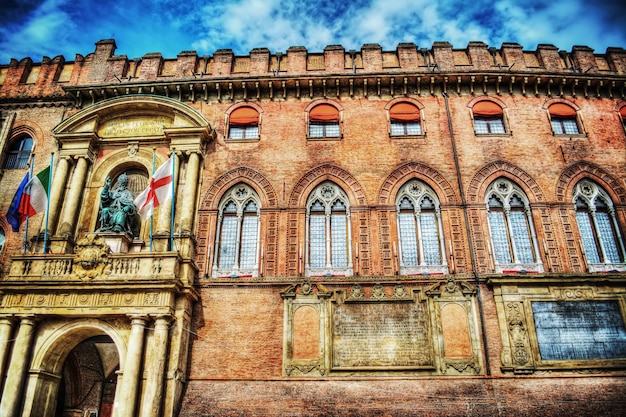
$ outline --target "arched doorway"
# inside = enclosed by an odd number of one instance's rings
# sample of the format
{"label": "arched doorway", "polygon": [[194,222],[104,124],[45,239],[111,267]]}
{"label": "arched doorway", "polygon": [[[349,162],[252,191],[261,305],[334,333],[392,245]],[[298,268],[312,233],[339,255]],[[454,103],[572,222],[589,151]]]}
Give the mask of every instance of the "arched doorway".
{"label": "arched doorway", "polygon": [[119,358],[116,347],[111,338],[107,336],[95,336],[81,342],[69,352],[64,364],[58,391],[55,417],[111,417],[112,415],[119,365]]}

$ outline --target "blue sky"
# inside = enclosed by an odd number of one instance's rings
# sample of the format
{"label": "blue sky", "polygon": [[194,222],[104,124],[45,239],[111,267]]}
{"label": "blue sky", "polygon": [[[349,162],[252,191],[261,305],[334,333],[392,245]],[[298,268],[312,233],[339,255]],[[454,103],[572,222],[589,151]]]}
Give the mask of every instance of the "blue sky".
{"label": "blue sky", "polygon": [[326,45],[340,44],[348,49],[360,49],[363,44],[378,43],[386,50],[394,50],[399,42],[414,42],[420,47],[430,48],[435,41],[448,41],[456,48],[466,48],[468,41],[481,41],[499,48],[503,42],[517,42],[528,50],[534,50],[539,43],[548,43],[569,51],[575,45],[587,45],[602,54],[609,47],[626,47],[626,2],[617,0],[448,0],[442,1],[422,0],[172,0],[3,0],[0,10],[0,65],[27,57],[39,63],[43,56],[54,57],[62,54],[66,60],[74,60],[76,54],[86,55],[94,51],[96,41],[114,38],[117,44],[116,54],[137,58],[151,52],[161,52],[165,58],[174,58],[182,51],[196,50],[199,55],[212,54],[218,49],[230,48],[238,55],[247,55],[252,48],[265,47],[273,52],[284,52],[289,46],[304,46],[311,52],[321,52]]}

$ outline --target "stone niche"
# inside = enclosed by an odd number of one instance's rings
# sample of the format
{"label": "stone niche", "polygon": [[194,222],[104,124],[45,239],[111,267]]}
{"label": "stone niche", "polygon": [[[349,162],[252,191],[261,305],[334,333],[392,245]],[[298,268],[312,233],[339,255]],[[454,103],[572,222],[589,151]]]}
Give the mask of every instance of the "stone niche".
{"label": "stone niche", "polygon": [[482,366],[478,333],[475,321],[475,289],[469,284],[451,280],[424,287],[410,287],[404,284],[353,284],[347,289],[330,290],[324,286],[306,281],[292,285],[282,292],[285,304],[285,331],[284,335],[283,370],[285,376],[343,376],[356,374],[376,376],[395,375],[443,375],[478,374]]}

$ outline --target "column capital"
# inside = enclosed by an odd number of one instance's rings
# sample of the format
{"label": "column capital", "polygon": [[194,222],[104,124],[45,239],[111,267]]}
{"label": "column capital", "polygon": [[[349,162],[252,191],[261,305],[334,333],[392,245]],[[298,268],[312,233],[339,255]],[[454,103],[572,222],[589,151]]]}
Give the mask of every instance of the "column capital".
{"label": "column capital", "polygon": [[148,315],[144,314],[129,314],[126,316],[130,319],[131,325],[140,324],[144,325],[148,322],[150,317]]}

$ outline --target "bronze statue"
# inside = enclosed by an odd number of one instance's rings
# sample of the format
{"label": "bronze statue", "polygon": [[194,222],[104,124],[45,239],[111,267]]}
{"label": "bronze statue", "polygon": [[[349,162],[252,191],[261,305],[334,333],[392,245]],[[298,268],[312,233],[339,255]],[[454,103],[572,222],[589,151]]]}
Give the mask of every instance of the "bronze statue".
{"label": "bronze statue", "polygon": [[100,226],[98,231],[105,232],[126,233],[133,236],[134,227],[136,212],[136,208],[134,204],[134,195],[128,188],[128,178],[125,172],[118,177],[116,189],[110,190],[111,182],[110,176],[106,178],[104,187],[101,192],[101,203]]}

